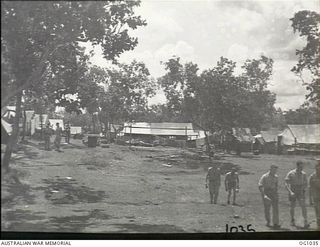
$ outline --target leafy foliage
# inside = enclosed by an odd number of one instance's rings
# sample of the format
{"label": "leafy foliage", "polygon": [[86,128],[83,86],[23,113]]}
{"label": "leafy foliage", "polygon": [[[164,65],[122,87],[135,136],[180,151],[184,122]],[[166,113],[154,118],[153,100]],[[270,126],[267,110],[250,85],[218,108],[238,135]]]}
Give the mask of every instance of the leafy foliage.
{"label": "leafy foliage", "polygon": [[[88,42],[94,45],[101,45],[104,58],[116,62],[117,57],[125,51],[133,49],[137,44],[137,39],[129,36],[129,29],[135,29],[146,24],[144,20],[134,14],[134,7],[141,5],[139,0],[131,1],[100,1],[94,2],[84,1],[1,1],[1,25],[2,71],[2,85],[3,92],[1,102],[2,108],[15,98],[17,112],[12,135],[7,146],[4,158],[4,166],[8,167],[13,145],[16,143],[19,129],[19,119],[23,92],[32,102],[32,97],[44,99],[54,104],[70,105],[67,95],[77,93],[78,85],[84,83],[88,75],[86,66],[88,58],[81,46],[82,42]],[[89,108],[95,108],[90,100],[90,104]],[[87,97],[84,92],[83,98]]]}
{"label": "leafy foliage", "polygon": [[260,59],[247,60],[242,67],[244,71],[241,75],[235,75],[234,71],[236,67],[236,63],[226,58],[221,57],[216,66],[211,69],[206,70],[198,75],[198,65],[191,63],[182,65],[179,58],[174,57],[164,64],[167,72],[159,81],[164,91],[167,98],[167,109],[169,113],[169,118],[184,121],[191,121],[198,127],[209,130],[227,130],[235,126],[250,127],[260,129],[262,124],[268,116],[272,114],[275,97],[271,92],[267,90],[267,84],[272,72],[273,60],[261,55]]}
{"label": "leafy foliage", "polygon": [[94,45],[101,45],[104,57],[110,60],[115,60],[122,52],[133,49],[137,43],[137,39],[129,36],[128,29],[133,29],[146,24],[139,16],[134,15],[133,8],[139,5],[139,1],[93,2],[75,2],[35,1],[31,2],[3,1],[1,5],[1,19],[2,31],[1,35],[3,52],[2,56],[8,65],[4,68],[10,76],[5,79],[7,95],[2,100],[2,104],[22,90],[29,89],[47,81],[54,86],[56,99],[59,100],[62,94],[74,93],[82,67],[78,65],[85,62],[89,58],[84,55],[84,50],[80,47],[81,42],[90,42]]}
{"label": "leafy foliage", "polygon": [[119,64],[118,68],[114,69],[110,69],[106,71],[108,78],[107,83],[105,86],[105,91],[99,99],[101,109],[100,118],[103,122],[119,123],[136,119],[147,111],[148,98],[153,96],[155,93],[156,85],[155,81],[151,78],[150,74],[144,63],[135,61],[129,64]]}
{"label": "leafy foliage", "polygon": [[[309,93],[306,97],[309,101],[315,103],[320,108],[320,27],[320,14],[316,12],[312,11],[305,10],[297,12],[291,20],[294,32],[299,32],[301,37],[305,38],[306,42],[306,46],[301,50],[296,50],[296,55],[298,55],[298,61],[297,65],[293,67],[292,71],[296,73],[301,78]],[[302,78],[302,72],[306,70],[310,72],[312,76],[312,82],[305,82]]]}
{"label": "leafy foliage", "polygon": [[301,107],[295,110],[290,110],[286,112],[284,112],[284,114],[286,121],[287,124],[319,124],[320,122],[320,113],[319,108],[315,107],[307,107],[301,106]]}

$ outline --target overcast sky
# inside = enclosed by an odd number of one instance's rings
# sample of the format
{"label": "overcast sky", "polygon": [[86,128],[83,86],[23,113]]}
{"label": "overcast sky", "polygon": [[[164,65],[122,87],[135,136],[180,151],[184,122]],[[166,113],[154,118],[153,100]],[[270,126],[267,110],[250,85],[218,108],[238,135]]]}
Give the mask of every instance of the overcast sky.
{"label": "overcast sky", "polygon": [[[290,70],[297,61],[295,50],[304,46],[305,41],[293,32],[290,20],[297,11],[306,9],[320,12],[319,0],[283,1],[218,1],[208,0],[198,1],[151,0],[142,2],[140,7],[136,9],[136,13],[142,16],[147,21],[147,25],[130,33],[138,38],[139,43],[134,50],[121,55],[120,62],[130,62],[134,59],[145,62],[153,77],[158,77],[164,74],[163,66],[159,61],[165,61],[174,55],[180,56],[183,62],[191,61],[197,63],[201,70],[214,67],[220,56],[224,56],[237,62],[239,68],[246,58],[257,58],[262,54],[274,59],[274,71],[269,89],[277,94],[276,106],[285,110],[299,107],[305,100],[306,91],[299,80]],[[102,66],[106,64],[101,56],[97,54],[92,61],[96,64]],[[164,101],[164,96],[160,92],[151,102],[155,103]]]}

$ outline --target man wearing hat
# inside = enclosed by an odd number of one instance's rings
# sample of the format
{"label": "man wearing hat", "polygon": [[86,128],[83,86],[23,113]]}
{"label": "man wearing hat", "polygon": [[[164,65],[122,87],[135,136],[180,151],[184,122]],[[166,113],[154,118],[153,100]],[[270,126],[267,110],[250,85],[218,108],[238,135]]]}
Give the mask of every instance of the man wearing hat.
{"label": "man wearing hat", "polygon": [[305,193],[308,186],[307,177],[306,173],[303,170],[303,162],[298,160],[296,164],[297,168],[295,169],[290,171],[287,175],[285,179],[286,187],[289,193],[291,224],[293,226],[295,226],[295,221],[294,214],[296,203],[297,200],[302,210],[302,215],[304,219],[304,227],[308,229],[309,225],[307,219],[307,212],[305,200]]}
{"label": "man wearing hat", "polygon": [[220,185],[221,183],[221,174],[220,170],[217,166],[213,166],[208,168],[208,172],[206,178],[206,188],[208,188],[209,186],[210,199],[211,205],[212,203],[216,204],[218,198]]}
{"label": "man wearing hat", "polygon": [[225,177],[225,188],[228,193],[228,196],[227,203],[230,204],[230,201],[231,193],[233,193],[233,205],[237,204],[236,203],[236,193],[239,189],[239,177],[237,171],[236,173],[236,168],[232,168],[231,172],[228,172]]}
{"label": "man wearing hat", "polygon": [[315,168],[316,171],[311,175],[309,180],[310,190],[310,202],[314,203],[312,204],[314,205],[318,229],[320,229],[320,160],[318,160],[316,165]]}
{"label": "man wearing hat", "polygon": [[279,222],[279,213],[278,200],[279,202],[278,195],[278,175],[276,174],[278,167],[274,165],[271,165],[269,172],[265,173],[260,179],[258,185],[259,185],[259,189],[261,193],[264,206],[265,218],[267,222],[266,226],[270,227],[270,208],[272,207],[272,216],[273,225],[276,229],[280,227]]}

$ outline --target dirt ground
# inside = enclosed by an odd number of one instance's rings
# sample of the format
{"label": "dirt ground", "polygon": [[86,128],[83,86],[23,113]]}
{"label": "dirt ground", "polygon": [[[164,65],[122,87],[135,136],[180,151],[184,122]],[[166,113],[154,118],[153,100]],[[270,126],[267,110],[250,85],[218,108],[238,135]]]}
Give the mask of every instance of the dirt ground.
{"label": "dirt ground", "polygon": [[[257,231],[276,231],[265,226],[262,201],[257,185],[259,179],[272,163],[279,166],[280,223],[282,227],[279,231],[300,231],[303,224],[300,207],[296,209],[296,217],[297,227],[290,226],[290,221],[288,195],[284,185],[284,178],[287,172],[295,167],[294,162],[299,159],[306,162],[305,170],[308,176],[314,171],[315,157],[307,156],[264,155],[254,156],[246,153],[241,157],[221,154],[219,159],[211,161],[220,165],[224,173],[234,166],[240,168],[240,191],[237,198],[238,205],[234,206],[225,204],[227,195],[222,185],[217,205],[209,204],[209,194],[205,186],[205,178],[207,169],[210,164],[207,160],[199,160],[198,156],[190,151],[175,148],[161,147],[146,148],[140,147],[128,148],[130,147],[111,144],[109,148],[98,147],[89,149],[78,140],[72,140],[72,144],[62,146],[63,152],[44,151],[42,145],[33,141],[23,145],[20,151],[14,155],[14,161],[11,165],[12,169],[9,175],[2,175],[2,192],[1,223],[2,231],[75,232],[118,233],[177,233],[226,232],[226,223],[229,227],[249,224]],[[308,217],[311,224],[310,230],[316,229],[314,208],[308,205]],[[20,181],[11,179],[16,176]]]}

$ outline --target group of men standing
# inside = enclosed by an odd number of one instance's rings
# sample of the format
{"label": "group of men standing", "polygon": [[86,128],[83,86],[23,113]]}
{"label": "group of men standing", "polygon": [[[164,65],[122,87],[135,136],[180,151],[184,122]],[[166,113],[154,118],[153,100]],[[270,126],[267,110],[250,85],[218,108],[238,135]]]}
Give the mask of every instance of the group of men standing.
{"label": "group of men standing", "polygon": [[[211,205],[212,203],[216,204],[218,199],[220,186],[221,184],[221,172],[219,167],[215,166],[211,167],[209,167],[208,172],[206,178],[206,188],[209,188],[210,199]],[[228,194],[227,199],[227,203],[230,204],[230,199],[232,193],[233,195],[233,205],[236,205],[236,194],[239,190],[239,178],[238,173],[237,173],[235,168],[234,167],[231,171],[226,174],[225,179],[225,190],[226,190]]]}
{"label": "group of men standing", "polygon": [[[301,208],[304,221],[304,228],[309,228],[309,223],[307,218],[306,197],[306,193],[308,186],[308,181],[306,173],[302,170],[304,165],[302,161],[298,161],[296,164],[296,169],[289,171],[285,178],[285,184],[289,194],[291,225],[296,226],[295,217],[295,211],[296,203],[298,202]],[[274,165],[271,165],[269,172],[262,176],[259,182],[259,187],[264,205],[265,213],[265,218],[267,222],[267,226],[270,226],[271,221],[270,216],[270,210],[272,206],[272,220],[274,228],[279,228],[279,212],[278,205],[279,201],[278,188],[278,178],[277,171],[278,167]],[[318,229],[320,226],[320,161],[317,162],[315,169],[316,171],[309,177],[309,187],[310,191],[309,196],[311,205],[314,205]]]}
{"label": "group of men standing", "polygon": [[[49,123],[48,123],[43,131],[45,143],[45,150],[51,151],[51,137],[54,133],[55,135],[54,143],[55,147],[55,150],[59,152],[61,152],[60,146],[61,142],[62,135],[63,131],[62,128],[59,123],[56,123],[56,127],[54,131],[52,128],[51,128]],[[69,144],[70,142],[71,128],[69,123],[68,123],[64,126],[65,128],[65,142]]]}
{"label": "group of men standing", "polygon": [[[316,164],[315,171],[310,177],[308,182],[307,176],[303,169],[304,164],[301,160],[296,163],[296,169],[289,171],[285,178],[285,184],[289,194],[291,225],[296,226],[295,217],[295,211],[296,203],[298,202],[301,208],[304,221],[304,228],[309,228],[309,223],[307,218],[306,197],[307,188],[309,183],[309,188],[310,204],[314,206],[315,210],[317,226],[320,228],[320,161]],[[271,227],[271,221],[270,212],[272,207],[272,222],[274,228],[280,228],[279,219],[279,203],[277,165],[271,165],[270,170],[261,177],[258,184],[263,201],[265,217],[268,227]],[[219,191],[221,183],[221,172],[219,167],[215,166],[209,167],[206,179],[206,188],[209,188],[210,202],[216,204],[218,199]],[[225,175],[225,188],[228,193],[227,199],[227,203],[230,204],[230,197],[233,192],[233,205],[236,205],[236,195],[239,190],[239,176],[234,168]]]}

